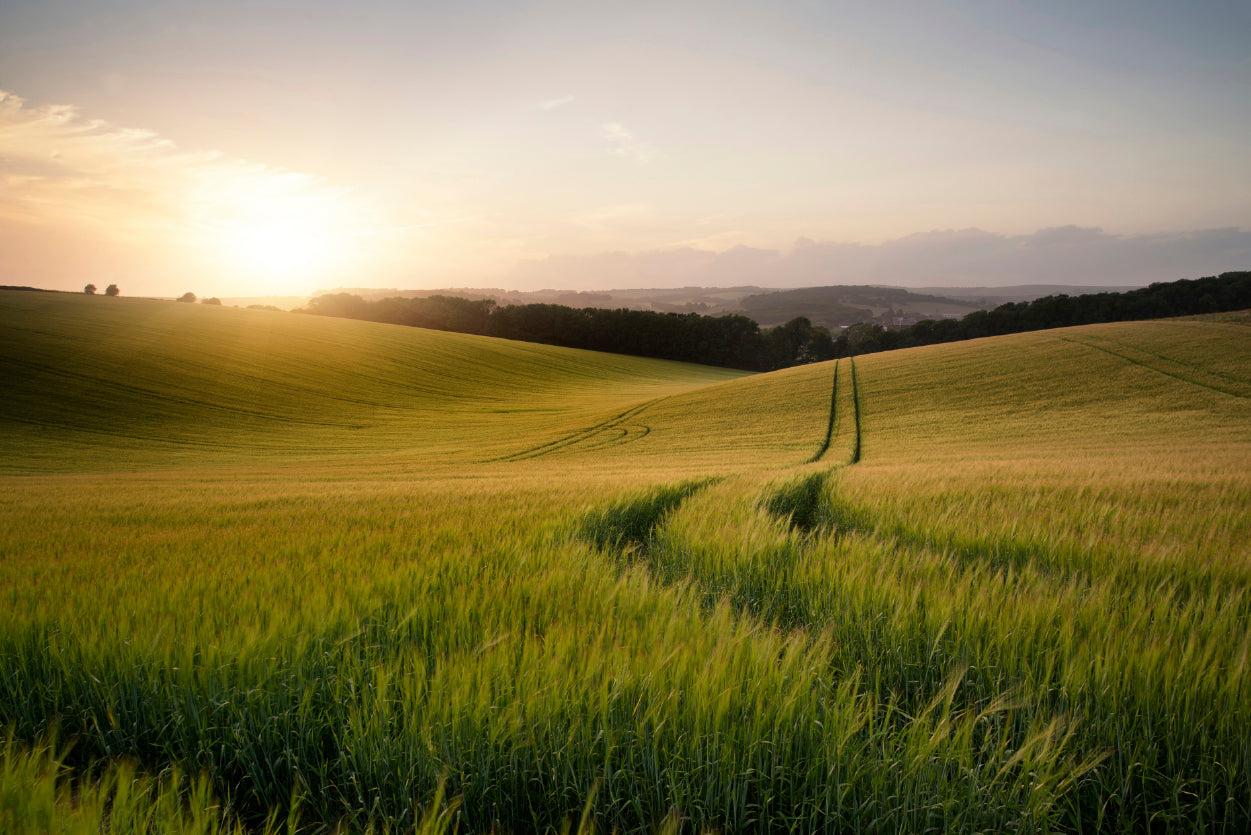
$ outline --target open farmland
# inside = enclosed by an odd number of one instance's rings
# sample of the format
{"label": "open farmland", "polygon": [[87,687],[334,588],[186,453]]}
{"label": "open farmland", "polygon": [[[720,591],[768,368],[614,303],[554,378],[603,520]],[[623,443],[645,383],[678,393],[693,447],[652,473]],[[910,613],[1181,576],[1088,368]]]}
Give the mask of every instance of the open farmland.
{"label": "open farmland", "polygon": [[[530,831],[554,828],[833,831],[1248,831],[1251,821],[1251,321],[1245,316],[1080,327],[885,353],[760,375],[352,321],[127,299],[0,291],[0,723],[12,730],[0,767],[0,823],[16,832],[47,814],[127,832],[122,811],[185,819],[284,829]],[[75,786],[52,773],[66,741],[65,764],[96,769]],[[135,786],[126,804],[99,799],[117,784]]]}

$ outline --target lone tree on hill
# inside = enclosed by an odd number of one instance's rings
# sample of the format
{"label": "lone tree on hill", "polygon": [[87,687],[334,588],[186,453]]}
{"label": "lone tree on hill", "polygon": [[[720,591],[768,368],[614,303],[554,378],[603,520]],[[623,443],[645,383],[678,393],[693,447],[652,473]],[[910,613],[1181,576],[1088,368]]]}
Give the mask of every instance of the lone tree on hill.
{"label": "lone tree on hill", "polygon": [[186,292],[176,300],[179,302],[188,303],[194,303],[196,300],[196,295],[192,292]]}
{"label": "lone tree on hill", "polygon": [[86,294],[91,295],[95,294],[97,288],[94,284],[88,283],[85,287],[83,292]]}
{"label": "lone tree on hill", "polygon": [[115,297],[119,296],[120,292],[118,285],[114,284],[109,284],[105,291],[105,295],[109,297]]}

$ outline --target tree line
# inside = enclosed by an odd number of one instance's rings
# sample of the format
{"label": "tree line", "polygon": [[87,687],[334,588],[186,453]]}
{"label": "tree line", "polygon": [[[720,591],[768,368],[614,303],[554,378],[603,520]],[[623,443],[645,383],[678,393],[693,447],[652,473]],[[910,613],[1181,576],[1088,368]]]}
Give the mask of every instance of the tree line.
{"label": "tree line", "polygon": [[925,320],[899,330],[887,330],[878,325],[853,325],[839,337],[847,337],[846,351],[852,355],[1068,326],[1152,319],[1251,309],[1251,272],[1223,272],[1220,276],[1156,283],[1144,288],[1120,292],[1105,292],[1075,296],[1064,294],[1043,297],[1029,302],[1008,303],[991,310],[974,311],[959,319],[943,320]]}
{"label": "tree line", "polygon": [[388,298],[371,301],[352,294],[340,293],[315,297],[302,312],[498,337],[513,340],[753,370],[771,370],[801,363],[833,358],[833,341],[827,329],[813,326],[806,318],[798,318],[780,327],[762,330],[754,320],[742,315],[715,316],[628,309],[575,308],[545,303],[500,306],[492,299],[475,300],[439,295],[420,298]]}
{"label": "tree line", "polygon": [[[175,300],[179,302],[190,303],[195,303],[197,299],[196,295],[192,292],[186,292]],[[105,291],[105,295],[109,297],[116,297],[120,295],[120,290],[117,284],[109,284]],[[84,288],[83,293],[89,295],[95,295],[97,291],[97,286],[93,283],[88,283]],[[215,305],[222,305],[220,299],[213,297],[200,300],[202,304]],[[15,288],[18,289],[38,289],[36,288]]]}
{"label": "tree line", "polygon": [[507,339],[761,371],[886,350],[1074,325],[1251,309],[1251,272],[1230,272],[1213,277],[1154,284],[1146,288],[1119,293],[1047,296],[1030,302],[1008,303],[989,311],[976,311],[958,319],[925,321],[894,331],[872,323],[855,324],[835,336],[801,316],[774,328],[762,328],[753,319],[737,314],[715,316],[627,309],[574,308],[555,304],[498,305],[494,300],[435,295],[421,298],[387,298],[370,301],[347,292],[316,297],[300,312],[499,337]]}

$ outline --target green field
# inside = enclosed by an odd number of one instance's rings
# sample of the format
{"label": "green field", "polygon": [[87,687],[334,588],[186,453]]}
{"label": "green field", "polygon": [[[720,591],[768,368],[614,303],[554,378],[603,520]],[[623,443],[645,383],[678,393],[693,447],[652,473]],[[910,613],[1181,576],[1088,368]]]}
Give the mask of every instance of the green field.
{"label": "green field", "polygon": [[1251,831],[1251,316],[1086,326],[878,354],[760,375],[347,320],[133,299],[2,291],[0,298],[0,690],[0,831],[73,832],[223,831],[222,827],[303,831],[847,831]]}

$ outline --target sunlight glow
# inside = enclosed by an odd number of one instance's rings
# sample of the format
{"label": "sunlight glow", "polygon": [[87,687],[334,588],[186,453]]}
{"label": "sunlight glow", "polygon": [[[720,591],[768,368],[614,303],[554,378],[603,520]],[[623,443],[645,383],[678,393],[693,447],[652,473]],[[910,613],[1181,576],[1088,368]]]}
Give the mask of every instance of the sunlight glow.
{"label": "sunlight glow", "polygon": [[322,228],[322,224],[300,219],[273,218],[260,220],[249,224],[232,225],[222,231],[220,243],[226,257],[239,270],[253,275],[258,278],[286,282],[312,277],[329,270],[343,253],[332,229]]}
{"label": "sunlight glow", "polygon": [[257,295],[306,294],[324,285],[336,283],[362,267],[366,256],[362,243],[368,228],[364,207],[344,193],[334,190],[311,178],[267,172],[255,178],[215,184],[204,192],[207,198],[201,202],[201,231],[208,254],[235,283],[244,283]]}

